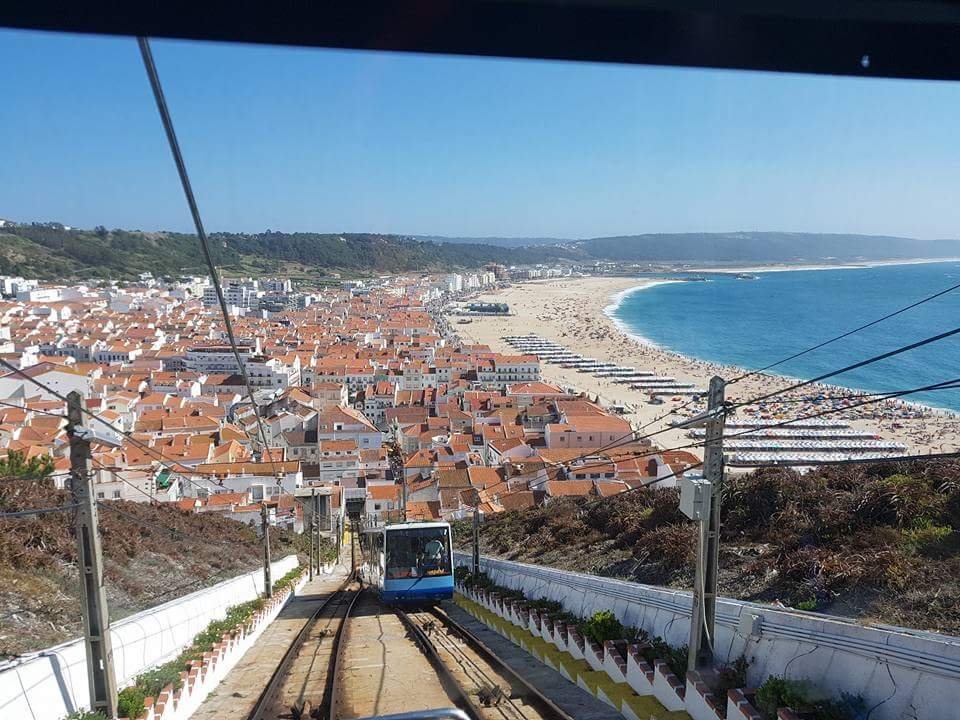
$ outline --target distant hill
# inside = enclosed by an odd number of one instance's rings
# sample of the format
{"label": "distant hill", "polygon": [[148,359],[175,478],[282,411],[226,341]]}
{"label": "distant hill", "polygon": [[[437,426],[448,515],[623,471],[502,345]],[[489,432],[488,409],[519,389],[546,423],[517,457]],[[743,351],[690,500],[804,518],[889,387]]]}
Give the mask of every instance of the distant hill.
{"label": "distant hill", "polygon": [[[408,236],[359,233],[283,233],[268,231],[254,234],[214,233],[210,235],[215,262],[228,273],[279,272],[290,264],[310,272],[343,271],[357,274],[478,268],[487,263],[523,264],[544,261],[544,252],[534,249],[500,247],[478,243],[448,244],[419,240]],[[194,234],[97,229],[69,229],[54,223],[36,224],[8,224],[0,228],[0,274],[16,274],[47,279],[97,277],[129,279],[144,271],[156,276],[206,272],[199,243]],[[571,254],[558,249],[554,256]]]}
{"label": "distant hill", "polygon": [[844,234],[820,234],[777,232],[738,232],[728,233],[652,234],[596,238],[571,242],[563,247],[587,258],[620,261],[668,261],[712,263],[819,262],[832,260],[841,261],[960,257],[960,240],[938,240],[928,241],[899,237]]}
{"label": "distant hill", "polygon": [[[960,240],[924,241],[902,237],[774,232],[651,234],[572,240],[553,238],[464,238],[363,233],[284,233],[268,231],[260,233],[211,233],[214,261],[228,274],[298,272],[313,275],[336,271],[355,275],[417,271],[441,271],[477,268],[492,262],[508,265],[563,262],[592,263],[596,262],[724,264],[814,262],[960,257]],[[57,223],[16,224],[8,222],[0,228],[0,274],[15,274],[44,279],[91,278],[130,279],[145,271],[157,276],[206,273],[198,240],[193,234],[98,228],[92,230],[67,228]]]}
{"label": "distant hill", "polygon": [[657,233],[580,239],[504,237],[487,237],[479,238],[418,235],[418,239],[455,244],[475,242],[510,248],[535,247],[547,257],[558,256],[582,260],[606,260],[628,262],[742,263],[773,263],[875,260],[948,257],[960,257],[960,240],[939,240],[927,241],[901,237],[848,234],[829,234],[747,231],[728,233]]}
{"label": "distant hill", "polygon": [[516,248],[538,246],[548,246],[561,245],[576,242],[575,240],[558,238],[542,237],[459,237],[424,235],[416,235],[414,239],[430,242],[460,244],[480,244],[511,248]]}

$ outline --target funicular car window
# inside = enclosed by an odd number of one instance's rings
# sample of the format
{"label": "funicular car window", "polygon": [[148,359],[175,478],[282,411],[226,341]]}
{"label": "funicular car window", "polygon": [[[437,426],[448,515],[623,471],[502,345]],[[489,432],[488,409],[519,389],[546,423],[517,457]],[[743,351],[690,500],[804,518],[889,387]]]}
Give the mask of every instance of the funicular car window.
{"label": "funicular car window", "polygon": [[398,530],[389,533],[386,566],[388,579],[415,578],[430,576],[449,575],[451,570],[447,527],[440,528],[421,528]]}

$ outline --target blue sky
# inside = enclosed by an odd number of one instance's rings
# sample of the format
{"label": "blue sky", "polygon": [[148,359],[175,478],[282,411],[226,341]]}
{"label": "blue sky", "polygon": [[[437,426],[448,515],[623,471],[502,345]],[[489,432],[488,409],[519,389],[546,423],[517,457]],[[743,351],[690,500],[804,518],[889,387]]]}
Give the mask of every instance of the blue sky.
{"label": "blue sky", "polygon": [[[944,83],[849,79],[681,69],[389,54],[155,41],[154,53],[208,230],[362,231],[422,234],[581,237],[652,232],[767,230],[893,234],[927,238],[960,236],[960,85]],[[4,31],[0,31],[3,100],[0,104],[0,216],[23,221],[55,219],[72,225],[181,230],[192,229],[134,40]]]}

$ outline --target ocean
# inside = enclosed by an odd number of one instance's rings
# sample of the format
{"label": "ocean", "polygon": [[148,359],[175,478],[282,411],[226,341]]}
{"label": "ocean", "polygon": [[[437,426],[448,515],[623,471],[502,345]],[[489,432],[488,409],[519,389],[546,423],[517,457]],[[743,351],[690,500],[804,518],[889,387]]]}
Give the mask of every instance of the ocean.
{"label": "ocean", "polygon": [[[607,311],[627,332],[657,346],[704,360],[754,370],[880,317],[960,282],[960,261],[936,263],[836,269],[756,272],[756,280],[737,279],[732,275],[702,273],[705,282],[665,282],[625,293]],[[769,372],[796,378],[807,379],[960,326],[960,289],[775,368]],[[895,391],[919,387],[960,377],[960,334],[827,380],[831,384],[872,392]],[[960,388],[912,394],[902,399],[960,412]]]}

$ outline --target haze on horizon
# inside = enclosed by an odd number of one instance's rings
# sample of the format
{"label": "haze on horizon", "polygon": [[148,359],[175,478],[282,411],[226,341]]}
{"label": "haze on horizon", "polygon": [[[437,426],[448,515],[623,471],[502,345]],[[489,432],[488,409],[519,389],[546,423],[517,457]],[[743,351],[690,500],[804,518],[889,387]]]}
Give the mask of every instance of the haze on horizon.
{"label": "haze on horizon", "polygon": [[[371,232],[470,237],[582,238],[649,233],[761,230],[887,235],[930,239],[960,236],[960,142],[960,87],[953,83],[839,78],[740,72],[318,50],[155,40],[154,52],[207,227],[210,231]],[[1,30],[0,62],[7,71],[0,117],[0,136],[5,137],[0,217],[21,221],[57,220],[74,226],[189,231],[193,230],[133,39],[77,36]]]}

